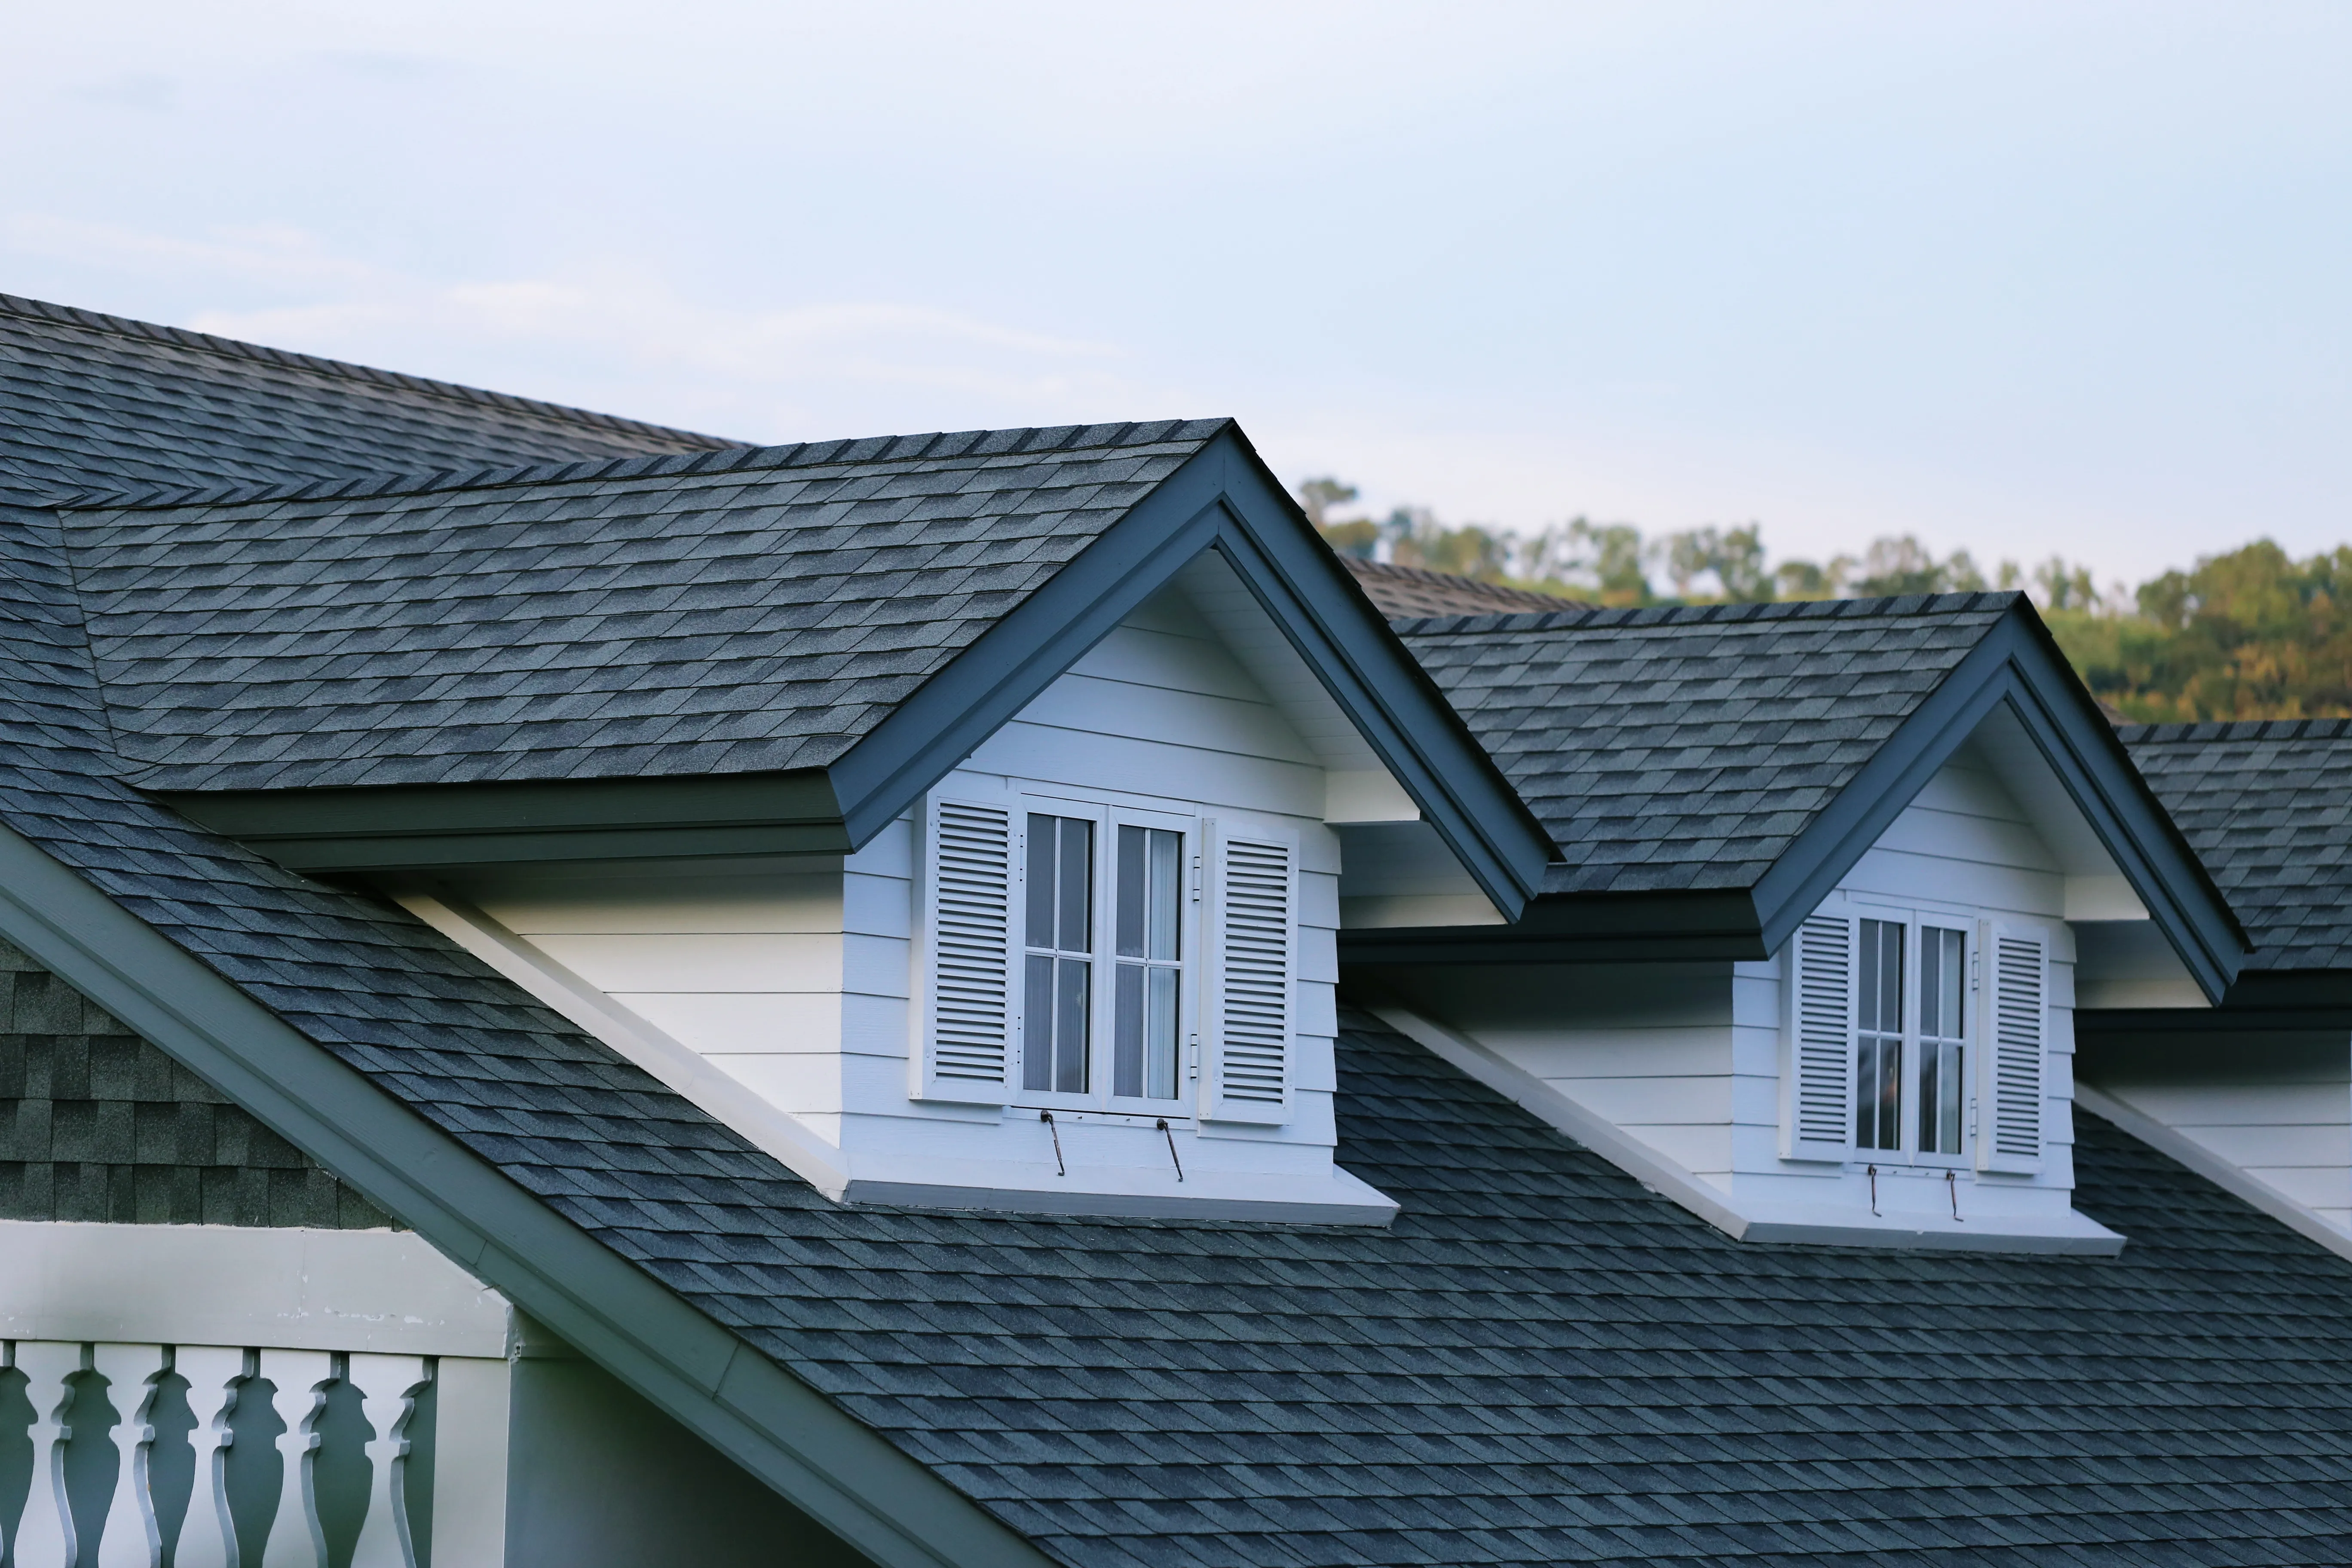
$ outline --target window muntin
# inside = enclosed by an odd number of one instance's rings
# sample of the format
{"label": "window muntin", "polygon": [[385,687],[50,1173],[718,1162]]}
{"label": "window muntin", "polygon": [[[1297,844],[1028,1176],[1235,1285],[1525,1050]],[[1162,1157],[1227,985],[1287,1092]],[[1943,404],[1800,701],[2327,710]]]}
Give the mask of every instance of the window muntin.
{"label": "window muntin", "polygon": [[1956,1156],[1966,1152],[1966,938],[1961,931],[1922,924],[1920,931],[1916,1148],[1920,1153]]}
{"label": "window muntin", "polygon": [[1181,1010],[1183,834],[1124,823],[1117,826],[1115,975],[1111,1093],[1118,1097],[1172,1100],[1179,1096],[1179,1028]]}
{"label": "window muntin", "polygon": [[1855,1143],[1858,1150],[1895,1152],[1902,1148],[1901,1111],[1904,1055],[1905,925],[1898,921],[1864,919],[1861,922],[1856,1019]]}
{"label": "window muntin", "polygon": [[1027,816],[1025,881],[1026,904],[1024,1011],[1024,1088],[1030,1090],[1083,1094],[1088,1090],[1092,1036],[1096,823],[1086,818],[1032,812]]}

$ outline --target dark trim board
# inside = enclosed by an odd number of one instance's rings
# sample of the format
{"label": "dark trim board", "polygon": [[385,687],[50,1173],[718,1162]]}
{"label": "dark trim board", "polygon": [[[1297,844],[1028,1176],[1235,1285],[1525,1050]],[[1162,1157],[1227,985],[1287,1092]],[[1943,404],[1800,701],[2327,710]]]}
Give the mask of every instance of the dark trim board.
{"label": "dark trim board", "polygon": [[161,793],[157,797],[203,827],[245,843],[289,868],[308,872],[415,869],[555,860],[844,852],[849,848],[830,782],[821,769],[788,773],[686,778],[643,778],[466,784]]}
{"label": "dark trim board", "polygon": [[1046,1568],[1049,1559],[923,1467],[550,1208],[21,836],[0,827],[0,934],[230,1098],[467,1269],[883,1568]]}
{"label": "dark trim board", "polygon": [[1986,719],[2003,705],[2015,717],[2147,908],[2209,999],[2219,1003],[2231,989],[2250,945],[2229,907],[2032,612],[2021,599],[1924,701],[1751,889],[1541,895],[1508,927],[1342,931],[1339,949],[1343,963],[1477,963],[1761,960],[1779,949]]}

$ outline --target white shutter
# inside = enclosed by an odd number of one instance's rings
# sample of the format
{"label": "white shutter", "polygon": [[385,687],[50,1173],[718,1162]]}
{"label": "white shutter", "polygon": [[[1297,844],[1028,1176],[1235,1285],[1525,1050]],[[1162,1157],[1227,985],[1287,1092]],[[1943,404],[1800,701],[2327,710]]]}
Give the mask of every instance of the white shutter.
{"label": "white shutter", "polygon": [[1209,961],[1204,1008],[1203,1116],[1214,1120],[1278,1123],[1288,1120],[1296,977],[1297,844],[1285,837],[1210,824],[1211,881],[1205,951]]}
{"label": "white shutter", "polygon": [[1845,915],[1815,915],[1802,921],[1789,946],[1789,1014],[1784,1060],[1782,1149],[1785,1158],[1842,1162],[1851,1153],[1854,1129],[1853,1084],[1857,942],[1855,921]]}
{"label": "white shutter", "polygon": [[1018,1011],[1013,946],[1018,928],[1017,840],[1013,813],[1004,804],[937,798],[928,813],[921,874],[924,885],[920,1067],[916,1088],[919,1099],[1001,1105],[1008,1097]]}
{"label": "white shutter", "polygon": [[2028,1173],[2041,1169],[2043,1154],[2043,1066],[2048,1027],[2048,935],[2038,928],[1989,922],[1983,936],[1984,981],[1979,1037],[1978,1166],[1988,1171]]}

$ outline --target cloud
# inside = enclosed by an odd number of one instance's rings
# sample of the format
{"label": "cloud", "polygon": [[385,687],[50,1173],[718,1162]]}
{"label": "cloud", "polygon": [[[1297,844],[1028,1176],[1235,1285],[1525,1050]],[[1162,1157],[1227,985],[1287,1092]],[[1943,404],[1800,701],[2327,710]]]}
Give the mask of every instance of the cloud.
{"label": "cloud", "polygon": [[624,266],[583,267],[565,277],[450,280],[415,276],[358,260],[299,228],[217,229],[194,238],[31,214],[0,221],[0,247],[173,281],[176,292],[299,302],[202,305],[179,319],[198,331],[661,417],[686,419],[755,437],[855,429],[857,418],[901,428],[909,413],[941,423],[1057,421],[1139,404],[1128,353],[1116,344],[1048,333],[930,305],[838,300],[746,310],[688,300],[656,273]]}
{"label": "cloud", "polygon": [[181,84],[170,77],[151,73],[131,73],[89,82],[73,89],[73,96],[90,101],[159,112],[177,108]]}

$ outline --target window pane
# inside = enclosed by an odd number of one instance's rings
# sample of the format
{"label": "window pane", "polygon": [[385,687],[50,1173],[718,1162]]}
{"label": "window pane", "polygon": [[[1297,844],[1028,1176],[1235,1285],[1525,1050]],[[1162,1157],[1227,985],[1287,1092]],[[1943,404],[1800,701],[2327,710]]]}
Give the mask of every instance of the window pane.
{"label": "window pane", "polygon": [[1965,941],[1962,931],[1927,927],[1923,931],[1921,1032],[1953,1040],[1962,1037],[1964,1030],[1964,972]]}
{"label": "window pane", "polygon": [[1093,823],[1083,818],[1057,818],[1061,829],[1057,872],[1057,945],[1063,952],[1091,952],[1091,911]]}
{"label": "window pane", "polygon": [[1121,824],[1117,830],[1115,952],[1118,957],[1144,957],[1147,898],[1147,829]]}
{"label": "window pane", "polygon": [[[1924,1152],[1943,1152],[1938,1139],[1943,1085],[1940,1066],[1941,1046],[1923,1041],[1920,1053],[1921,1065],[1918,1098],[1919,1148]],[[1922,965],[1923,987],[1929,984],[1934,972],[1933,965]]]}
{"label": "window pane", "polygon": [[1160,966],[1150,970],[1147,1014],[1146,1057],[1147,1092],[1152,1099],[1173,1100],[1178,1097],[1178,1079],[1179,970]]}
{"label": "window pane", "polygon": [[1055,964],[1053,1054],[1055,1065],[1054,1089],[1059,1092],[1084,1093],[1087,1087],[1088,1009],[1091,965],[1082,960],[1060,959],[1052,961]]}
{"label": "window pane", "polygon": [[1962,1118],[1965,1047],[1955,1043],[1943,1046],[1939,1066],[1940,1089],[1940,1110],[1937,1151],[1948,1154],[1958,1154],[1963,1152],[1963,1121]]}
{"label": "window pane", "polygon": [[1897,922],[1865,920],[1861,921],[1861,968],[1857,1023],[1864,1031],[1891,1034],[1902,1033],[1903,963],[1904,926]]}
{"label": "window pane", "polygon": [[1023,1050],[1023,1083],[1026,1089],[1044,1090],[1052,1088],[1054,1016],[1053,998],[1054,960],[1048,956],[1031,954],[1026,958],[1025,970]]}
{"label": "window pane", "polygon": [[[1113,1071],[1113,1094],[1138,1098],[1144,1093],[1145,1066],[1145,969],[1140,965],[1120,963],[1115,970]],[[1131,829],[1121,828],[1121,859],[1124,877],[1125,835]]]}
{"label": "window pane", "polygon": [[1026,920],[1026,945],[1034,948],[1051,948],[1054,944],[1055,921],[1055,857],[1058,819],[1048,815],[1032,813],[1027,816]]}
{"label": "window pane", "polygon": [[1178,832],[1154,829],[1150,832],[1150,887],[1147,955],[1154,960],[1173,961],[1180,957],[1180,933],[1181,904],[1181,835]]}

